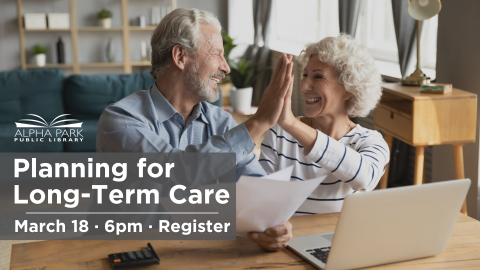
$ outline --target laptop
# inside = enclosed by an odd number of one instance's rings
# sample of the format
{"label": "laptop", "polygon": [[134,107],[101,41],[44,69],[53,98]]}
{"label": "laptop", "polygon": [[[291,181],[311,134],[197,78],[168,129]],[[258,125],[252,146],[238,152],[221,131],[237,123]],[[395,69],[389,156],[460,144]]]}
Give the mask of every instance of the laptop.
{"label": "laptop", "polygon": [[378,190],[366,193],[356,193],[346,197],[342,209],[335,232],[294,238],[289,242],[288,247],[315,266],[321,269],[331,270],[340,269],[344,270],[397,262],[431,256],[441,253],[445,250],[468,190],[471,183],[470,179],[462,179],[421,185]]}

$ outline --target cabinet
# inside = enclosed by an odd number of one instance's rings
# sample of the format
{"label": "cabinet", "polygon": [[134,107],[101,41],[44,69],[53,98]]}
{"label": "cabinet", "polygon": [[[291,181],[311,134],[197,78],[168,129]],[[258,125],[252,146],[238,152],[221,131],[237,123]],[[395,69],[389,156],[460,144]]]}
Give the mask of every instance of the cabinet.
{"label": "cabinet", "polygon": [[[450,144],[454,147],[456,174],[457,179],[465,179],[463,159],[463,144],[475,142],[477,115],[477,95],[454,88],[450,94],[428,94],[420,93],[420,88],[400,85],[399,83],[387,83],[382,85],[383,89],[383,94],[379,104],[374,112],[374,126],[386,134],[385,139],[390,148],[392,136],[416,148],[414,185],[423,184],[424,157],[425,146]],[[388,179],[388,163],[380,183],[380,188],[386,188]],[[466,213],[465,203],[461,212]]]}

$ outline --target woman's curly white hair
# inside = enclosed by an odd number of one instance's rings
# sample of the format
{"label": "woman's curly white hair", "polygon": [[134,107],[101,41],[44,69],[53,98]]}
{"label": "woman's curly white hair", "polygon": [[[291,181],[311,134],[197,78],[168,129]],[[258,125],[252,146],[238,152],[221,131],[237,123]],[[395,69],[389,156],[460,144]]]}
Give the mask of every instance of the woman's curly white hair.
{"label": "woman's curly white hair", "polygon": [[352,94],[349,102],[348,115],[352,117],[365,117],[375,108],[382,94],[381,83],[382,79],[376,68],[374,60],[365,47],[359,44],[349,35],[343,34],[336,37],[327,37],[318,42],[307,44],[300,54],[297,58],[300,63],[305,67],[312,56],[317,55],[319,60],[334,67],[339,78],[339,82],[344,85],[347,92]]}

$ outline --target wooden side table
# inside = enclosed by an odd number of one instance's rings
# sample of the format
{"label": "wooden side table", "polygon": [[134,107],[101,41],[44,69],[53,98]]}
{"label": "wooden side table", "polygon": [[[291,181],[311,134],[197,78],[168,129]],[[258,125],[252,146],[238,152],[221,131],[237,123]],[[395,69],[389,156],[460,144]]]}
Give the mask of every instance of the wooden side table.
{"label": "wooden side table", "polygon": [[[424,151],[426,146],[453,144],[457,179],[464,179],[463,144],[475,142],[476,128],[477,95],[454,88],[450,94],[428,94],[420,93],[420,87],[403,86],[398,83],[384,83],[383,88],[383,94],[380,102],[374,112],[374,125],[386,133],[385,139],[391,150],[392,136],[416,148],[414,179],[414,184],[419,185],[423,183],[424,163]],[[388,179],[389,164],[387,163],[384,174],[380,182],[380,189],[386,188]],[[462,213],[467,214],[466,203],[463,204]]]}

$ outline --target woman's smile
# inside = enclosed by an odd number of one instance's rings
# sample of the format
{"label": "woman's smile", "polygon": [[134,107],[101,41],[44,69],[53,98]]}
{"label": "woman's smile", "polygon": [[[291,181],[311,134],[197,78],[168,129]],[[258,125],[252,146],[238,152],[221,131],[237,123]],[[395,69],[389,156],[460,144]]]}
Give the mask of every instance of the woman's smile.
{"label": "woman's smile", "polygon": [[306,104],[309,104],[307,105],[318,103],[316,102],[320,101],[321,98],[319,97],[308,97],[310,98],[305,98],[306,102]]}

